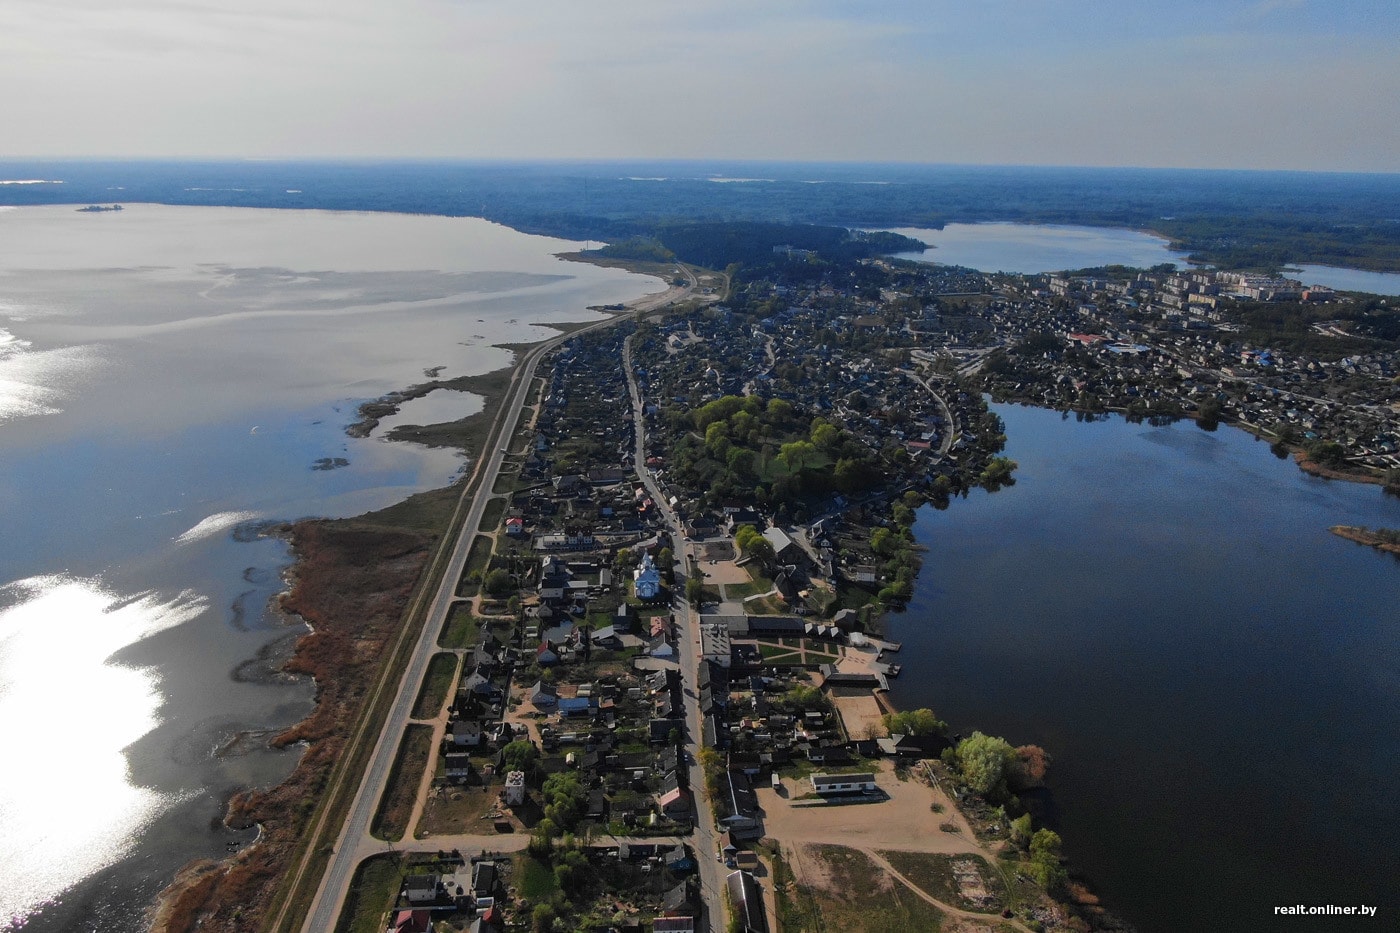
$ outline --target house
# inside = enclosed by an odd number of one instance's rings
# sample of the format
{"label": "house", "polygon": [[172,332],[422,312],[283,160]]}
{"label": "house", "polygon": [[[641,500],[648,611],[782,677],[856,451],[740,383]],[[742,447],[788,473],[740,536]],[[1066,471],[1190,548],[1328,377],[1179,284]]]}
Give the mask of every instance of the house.
{"label": "house", "polygon": [[489,897],[494,898],[499,879],[496,862],[488,860],[473,862],[472,873],[472,894],[478,900]]}
{"label": "house", "polygon": [[785,532],[781,529],[776,527],[770,527],[762,533],[763,537],[772,546],[777,564],[796,564],[805,559],[805,553],[797,543]]}
{"label": "house", "polygon": [[648,655],[655,658],[670,658],[674,656],[675,652],[674,646],[668,641],[664,635],[658,635],[648,643]]}
{"label": "house", "polygon": [[696,933],[695,919],[691,916],[659,916],[653,922],[652,927],[653,933]]}
{"label": "house", "polygon": [[720,785],[719,803],[728,814],[718,820],[719,824],[737,839],[753,839],[763,835],[756,796],[748,777],[740,771],[728,770],[725,778]]}
{"label": "house", "polygon": [[588,716],[592,709],[592,702],[590,697],[575,697],[561,698],[557,700],[557,708],[561,715],[567,717]]}
{"label": "house", "polygon": [[417,874],[406,876],[403,885],[403,895],[410,905],[417,906],[430,905],[438,899],[439,879],[438,874]]}
{"label": "house", "polygon": [[400,910],[395,913],[389,929],[390,933],[433,933],[434,928],[429,910]]}
{"label": "house", "polygon": [[911,758],[937,758],[943,750],[952,744],[946,737],[939,735],[918,736],[902,734],[896,734],[876,740],[878,751],[885,756]]}
{"label": "house", "polygon": [[726,877],[726,886],[732,911],[738,929],[744,933],[769,933],[765,907],[760,889],[754,876],[747,871],[737,870]]}
{"label": "house", "polygon": [[641,563],[634,573],[634,589],[636,597],[641,600],[651,600],[658,597],[661,585],[660,573],[649,553],[643,555]]}
{"label": "house", "polygon": [[563,560],[553,555],[545,559],[542,565],[540,580],[537,588],[538,594],[542,600],[560,600],[564,598],[573,575]]}
{"label": "house", "polygon": [[873,773],[833,774],[821,774],[813,773],[810,778],[814,791],[819,794],[862,793],[876,790],[878,786]]}
{"label": "house", "polygon": [[449,752],[443,757],[445,777],[451,780],[462,780],[470,778],[474,770],[468,754],[461,752]]}
{"label": "house", "polygon": [[688,850],[683,844],[679,844],[662,854],[662,859],[668,870],[675,874],[687,873],[696,869],[696,862]]}
{"label": "house", "polygon": [[505,800],[508,805],[513,806],[523,804],[525,796],[525,773],[521,771],[512,771],[507,774],[505,786]]}
{"label": "house", "polygon": [[847,575],[852,582],[866,584],[875,584],[879,582],[880,576],[877,568],[872,565],[858,565],[851,568]]}
{"label": "house", "polygon": [[528,696],[532,704],[541,711],[552,711],[558,706],[557,688],[554,684],[546,683],[542,680],[531,687],[528,692]]}
{"label": "house", "polygon": [[458,720],[453,722],[451,729],[452,743],[458,747],[475,747],[481,744],[483,735],[482,724],[479,720]]}
{"label": "house", "polygon": [[689,792],[679,786],[676,776],[672,774],[667,777],[662,790],[657,796],[657,803],[661,810],[668,816],[674,819],[683,817],[691,813],[691,801]]}
{"label": "house", "polygon": [[671,744],[671,733],[683,731],[683,723],[673,719],[652,718],[649,722],[649,743],[654,744]]}
{"label": "house", "polygon": [[511,517],[506,520],[505,524],[506,532],[509,536],[518,537],[523,535],[525,530],[525,525],[523,519],[518,517]]}
{"label": "house", "polygon": [[591,634],[590,639],[597,646],[610,650],[620,650],[623,646],[620,636],[615,626],[610,625],[598,629]]}
{"label": "house", "polygon": [[543,641],[536,650],[536,662],[541,665],[550,665],[558,663],[560,656],[556,645],[548,641]]}

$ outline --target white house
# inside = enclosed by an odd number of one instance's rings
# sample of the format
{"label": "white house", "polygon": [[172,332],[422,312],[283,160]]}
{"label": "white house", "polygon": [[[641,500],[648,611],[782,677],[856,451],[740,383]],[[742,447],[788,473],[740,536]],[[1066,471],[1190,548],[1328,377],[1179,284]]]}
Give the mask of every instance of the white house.
{"label": "white house", "polygon": [[874,773],[828,774],[815,774],[811,774],[811,783],[816,793],[820,794],[864,792],[876,790],[877,786]]}
{"label": "white house", "polygon": [[518,805],[523,803],[525,796],[525,773],[521,771],[512,771],[507,774],[505,786],[505,800],[508,805]]}

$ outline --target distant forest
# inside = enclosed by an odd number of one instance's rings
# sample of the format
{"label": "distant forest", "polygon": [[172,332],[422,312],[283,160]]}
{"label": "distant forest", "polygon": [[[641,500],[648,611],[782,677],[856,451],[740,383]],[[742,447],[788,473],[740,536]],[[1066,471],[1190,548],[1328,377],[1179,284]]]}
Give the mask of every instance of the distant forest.
{"label": "distant forest", "polygon": [[126,162],[0,161],[0,180],[51,179],[63,184],[0,185],[0,205],[115,202],[384,211],[483,217],[521,230],[578,240],[659,239],[684,259],[712,265],[675,242],[681,228],[709,222],[807,224],[847,227],[939,227],[948,222],[1008,221],[1125,227],[1158,231],[1195,259],[1228,268],[1275,269],[1296,261],[1400,272],[1400,175],[1186,170],[686,162]]}

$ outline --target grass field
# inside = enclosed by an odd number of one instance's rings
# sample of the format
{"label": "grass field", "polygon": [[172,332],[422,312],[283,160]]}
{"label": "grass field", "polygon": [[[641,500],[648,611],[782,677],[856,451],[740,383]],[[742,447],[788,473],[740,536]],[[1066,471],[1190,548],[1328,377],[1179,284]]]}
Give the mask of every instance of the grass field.
{"label": "grass field", "polygon": [[449,653],[437,653],[431,659],[412,713],[412,719],[434,719],[440,714],[455,680],[458,664],[457,655]]}
{"label": "grass field", "polygon": [[[805,847],[800,857],[817,864],[803,867],[803,878],[822,877],[820,886],[809,883],[797,887],[802,894],[795,901],[800,906],[807,898],[820,919],[818,927],[798,926],[797,930],[861,930],[870,933],[905,933],[912,930],[933,933],[942,929],[945,914],[891,878],[862,851],[840,846],[820,845]],[[785,933],[793,931],[793,927],[784,925]]]}
{"label": "grass field", "polygon": [[335,933],[380,933],[387,927],[388,915],[395,903],[405,873],[400,854],[384,854],[366,859],[356,870],[335,928]]}
{"label": "grass field", "polygon": [[516,856],[515,867],[515,883],[521,897],[535,901],[547,897],[559,889],[552,867],[527,854]]}
{"label": "grass field", "polygon": [[438,647],[445,649],[468,649],[475,646],[480,635],[480,620],[473,615],[469,603],[460,603],[453,606],[438,638]]}
{"label": "grass field", "polygon": [[388,785],[372,824],[371,833],[378,838],[392,841],[401,839],[407,830],[417,790],[427,767],[432,748],[432,728],[426,725],[411,724],[406,729],[389,776]]}
{"label": "grass field", "polygon": [[[1005,906],[1005,889],[998,870],[979,857],[971,855],[950,856],[938,854],[901,851],[880,851],[881,855],[899,872],[927,893],[940,900],[965,910],[998,914]],[[983,904],[963,897],[955,878],[952,865],[953,861],[968,861],[975,862],[988,892],[996,899],[992,904]]]}
{"label": "grass field", "polygon": [[484,574],[490,559],[492,547],[492,539],[486,535],[478,534],[473,541],[468,556],[457,590],[457,596],[468,596],[475,595],[480,585],[469,581],[473,573]]}
{"label": "grass field", "polygon": [[503,518],[508,500],[501,498],[493,498],[484,507],[480,526],[482,530],[493,531],[499,527]]}

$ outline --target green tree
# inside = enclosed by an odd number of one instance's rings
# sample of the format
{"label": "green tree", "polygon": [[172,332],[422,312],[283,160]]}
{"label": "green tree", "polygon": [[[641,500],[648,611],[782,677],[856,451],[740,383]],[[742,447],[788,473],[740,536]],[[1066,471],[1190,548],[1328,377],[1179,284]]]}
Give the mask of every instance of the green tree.
{"label": "green tree", "polygon": [[528,771],[538,756],[538,752],[533,743],[527,740],[520,739],[511,742],[502,749],[502,760],[507,771]]}
{"label": "green tree", "polygon": [[1025,813],[1012,822],[1010,828],[1011,841],[1018,846],[1024,848],[1028,846],[1032,837],[1032,820],[1029,813]]}
{"label": "green tree", "polygon": [[972,736],[964,739],[957,745],[957,759],[959,763],[959,774],[964,783],[975,792],[985,797],[998,796],[1004,792],[1006,774],[1012,760],[1015,756],[1015,751],[1004,739],[974,732]]}
{"label": "green tree", "polygon": [[700,577],[692,576],[686,580],[686,599],[694,606],[699,607],[703,599],[703,583]]}
{"label": "green tree", "polygon": [[930,708],[923,708],[915,710],[903,711],[885,715],[882,722],[890,734],[904,734],[921,736],[934,735],[947,735],[948,725],[939,719]]}
{"label": "green tree", "polygon": [[817,453],[817,448],[809,441],[800,440],[781,445],[778,458],[784,465],[790,474],[799,474],[815,460]]}
{"label": "green tree", "polygon": [[811,441],[817,449],[828,452],[834,449],[840,438],[841,433],[839,429],[824,419],[819,417],[813,419],[809,436]]}
{"label": "green tree", "polygon": [[484,582],[484,587],[487,593],[493,596],[503,596],[511,591],[514,586],[513,578],[506,570],[498,568],[489,572],[486,576]]}
{"label": "green tree", "polygon": [[1035,833],[1030,842],[1031,874],[1046,889],[1053,892],[1063,889],[1068,879],[1067,873],[1062,864],[1061,851],[1061,838],[1049,828],[1042,828]]}

